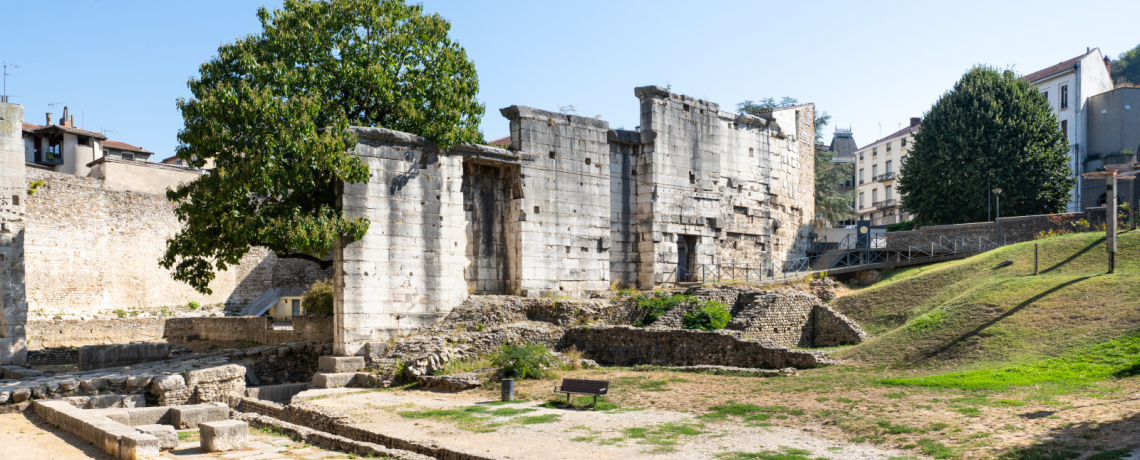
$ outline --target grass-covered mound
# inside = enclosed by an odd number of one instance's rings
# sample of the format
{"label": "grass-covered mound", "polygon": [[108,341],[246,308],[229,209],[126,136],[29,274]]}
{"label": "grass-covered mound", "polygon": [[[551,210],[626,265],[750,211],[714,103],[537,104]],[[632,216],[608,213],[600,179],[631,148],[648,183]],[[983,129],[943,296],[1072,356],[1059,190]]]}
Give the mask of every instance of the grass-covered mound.
{"label": "grass-covered mound", "polygon": [[[882,282],[836,300],[832,306],[860,324],[873,338],[857,346],[836,352],[838,358],[899,365],[966,365],[985,369],[1000,363],[1023,363],[1072,353],[1119,338],[1140,329],[1140,232],[1122,232],[1119,239],[1116,274],[1107,275],[1103,233],[1085,233],[1040,240],[1040,275],[1032,276],[1034,242],[1021,243],[962,260],[886,273]],[[994,268],[1004,260],[1013,260],[1013,266]]]}

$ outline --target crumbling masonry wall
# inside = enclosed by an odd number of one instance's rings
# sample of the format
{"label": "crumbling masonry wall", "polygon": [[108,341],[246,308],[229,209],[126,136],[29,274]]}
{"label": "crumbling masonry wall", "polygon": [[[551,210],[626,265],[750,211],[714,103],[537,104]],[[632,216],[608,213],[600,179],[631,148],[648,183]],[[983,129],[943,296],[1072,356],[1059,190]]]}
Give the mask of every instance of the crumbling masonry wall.
{"label": "crumbling masonry wall", "polygon": [[359,354],[367,342],[384,340],[400,330],[433,325],[471,294],[507,294],[579,298],[610,289],[611,282],[650,289],[702,264],[778,264],[803,256],[813,208],[813,107],[809,104],[753,116],[720,111],[717,104],[671,93],[660,86],[635,89],[641,104],[642,125],[640,131],[613,130],[602,120],[514,105],[500,110],[510,120],[511,144],[509,149],[463,144],[443,153],[420,136],[379,128],[352,128],[359,138],[356,153],[372,172],[368,184],[345,184],[339,198],[346,217],[367,217],[373,224],[361,241],[346,241],[334,254],[337,290],[334,333],[337,354]]}
{"label": "crumbling masonry wall", "polygon": [[641,102],[641,154],[637,166],[638,182],[650,190],[640,190],[637,199],[639,286],[645,289],[698,269],[701,264],[750,264],[779,263],[804,256],[806,237],[814,211],[813,106],[809,104],[770,112],[757,117],[720,111],[718,104],[668,92],[664,87],[640,87],[634,91]]}

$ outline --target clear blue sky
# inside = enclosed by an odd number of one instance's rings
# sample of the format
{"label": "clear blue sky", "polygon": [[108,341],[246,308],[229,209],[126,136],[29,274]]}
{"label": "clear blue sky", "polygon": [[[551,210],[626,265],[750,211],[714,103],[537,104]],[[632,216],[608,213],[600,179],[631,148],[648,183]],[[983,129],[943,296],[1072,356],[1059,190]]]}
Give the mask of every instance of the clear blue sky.
{"label": "clear blue sky", "polygon": [[[1081,54],[1089,47],[1098,47],[1112,57],[1140,43],[1135,18],[1140,17],[1140,1],[1037,2],[1014,5],[1010,2],[760,2],[756,1],[650,2],[591,1],[555,2],[424,0],[425,10],[442,14],[453,23],[452,36],[476,63],[481,85],[480,99],[489,107],[481,125],[488,139],[508,134],[508,124],[496,109],[515,104],[553,110],[573,104],[582,116],[600,115],[614,127],[632,128],[640,122],[634,86],[671,84],[674,91],[713,101],[732,111],[744,99],[791,96],[833,114],[833,126],[851,126],[860,146],[888,133],[922,113],[970,67],[981,62],[1027,73]],[[63,105],[50,109],[48,103],[64,101],[87,130],[110,130],[109,137],[155,151],[160,159],[173,154],[182,122],[174,100],[190,94],[185,83],[221,44],[260,30],[255,14],[257,6],[277,7],[280,1],[212,0],[176,1],[80,1],[28,2],[1,0],[0,5],[0,59],[21,66],[9,70],[8,89],[12,101],[25,106],[27,122],[42,124],[45,111],[61,116]]]}

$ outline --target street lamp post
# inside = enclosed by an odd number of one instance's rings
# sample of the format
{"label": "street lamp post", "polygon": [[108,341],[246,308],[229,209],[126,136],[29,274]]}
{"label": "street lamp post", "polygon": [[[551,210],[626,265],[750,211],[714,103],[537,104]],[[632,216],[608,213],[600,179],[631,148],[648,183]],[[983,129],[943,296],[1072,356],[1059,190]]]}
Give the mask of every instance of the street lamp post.
{"label": "street lamp post", "polygon": [[1111,165],[1105,166],[1105,170],[1086,173],[1081,176],[1086,179],[1105,179],[1106,191],[1106,250],[1108,258],[1108,273],[1115,273],[1115,255],[1117,248],[1117,187],[1118,181],[1137,180],[1137,176],[1140,172],[1140,162],[1134,162],[1124,165]]}
{"label": "street lamp post", "polygon": [[996,211],[995,228],[996,234],[1000,239],[1000,195],[1003,189],[999,188],[995,188],[991,190],[996,196]]}

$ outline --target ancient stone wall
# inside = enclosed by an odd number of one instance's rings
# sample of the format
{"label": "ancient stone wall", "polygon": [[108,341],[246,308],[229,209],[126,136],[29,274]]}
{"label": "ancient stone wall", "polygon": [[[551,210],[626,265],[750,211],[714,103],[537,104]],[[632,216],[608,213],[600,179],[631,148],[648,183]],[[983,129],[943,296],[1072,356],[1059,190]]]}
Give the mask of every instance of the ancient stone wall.
{"label": "ancient stone wall", "polygon": [[697,365],[716,365],[755,368],[778,369],[787,367],[812,368],[835,362],[822,352],[787,349],[766,341],[744,339],[724,331],[668,330],[643,329],[624,326],[610,327],[577,327],[566,330],[561,346],[566,347],[574,346],[588,357],[604,364],[623,366],[639,364],[678,366]]}
{"label": "ancient stone wall", "polygon": [[638,246],[639,240],[637,218],[638,194],[640,190],[636,166],[641,148],[641,137],[638,131],[610,130],[607,135],[610,151],[610,215],[611,237],[610,260],[610,279],[621,287],[637,287],[638,270],[640,259]]}
{"label": "ancient stone wall", "polygon": [[26,218],[25,209],[28,185],[25,180],[22,132],[23,107],[15,104],[0,103],[0,364],[6,365],[10,364],[23,365],[26,361],[25,325],[28,307],[25,284],[30,277],[26,277],[26,255],[24,244],[26,237]]}
{"label": "ancient stone wall", "polygon": [[531,154],[534,159],[521,165],[518,196],[514,196],[519,215],[508,224],[516,227],[514,245],[517,256],[510,258],[518,274],[518,292],[523,295],[536,296],[552,293],[567,297],[585,297],[591,292],[608,290],[610,284],[611,210],[611,164],[607,122],[597,119],[557,113],[521,106],[511,106],[500,111],[510,122],[512,149]]}
{"label": "ancient stone wall", "polygon": [[353,128],[359,139],[355,152],[369,168],[371,177],[368,183],[345,184],[340,199],[346,217],[367,217],[372,221],[368,231],[361,240],[344,242],[334,253],[337,289],[334,305],[337,354],[355,355],[367,342],[385,339],[395,331],[431,325],[441,319],[468,294],[464,276],[467,247],[462,194],[463,156],[440,155],[422,137],[376,128]]}
{"label": "ancient stone wall", "polygon": [[332,316],[300,316],[292,318],[293,326],[292,330],[284,329],[274,330],[272,317],[239,316],[235,317],[170,318],[165,320],[165,328],[162,334],[164,338],[180,338],[189,336],[206,339],[233,341],[250,341],[262,344],[272,344],[309,341],[324,342],[332,340],[334,320]]}
{"label": "ancient stone wall", "polygon": [[271,287],[307,285],[329,275],[311,263],[298,260],[280,260],[263,248],[253,250],[243,258],[240,265],[220,273],[210,286],[214,294],[204,295],[171,277],[171,272],[158,266],[167,242],[181,227],[173,211],[173,205],[164,196],[112,190],[101,180],[29,168],[27,182],[44,181],[35,194],[28,198],[25,247],[27,276],[26,283],[29,307],[35,314],[105,314],[115,309],[139,307],[153,309],[165,306],[184,305],[190,302],[243,306]]}
{"label": "ancient stone wall", "polygon": [[28,346],[29,350],[38,350],[54,348],[70,348],[94,345],[120,344],[158,340],[163,337],[166,322],[165,318],[117,318],[119,319],[63,320],[37,320],[29,321],[26,326]]}
{"label": "ancient stone wall", "polygon": [[672,93],[661,87],[640,87],[634,91],[641,101],[641,156],[636,168],[639,180],[653,188],[638,195],[637,220],[639,227],[639,286],[649,288],[668,279],[683,278],[702,264],[764,264],[802,257],[806,248],[804,241],[814,210],[812,123],[813,107],[808,105],[771,112],[760,118],[721,111],[718,104]]}

